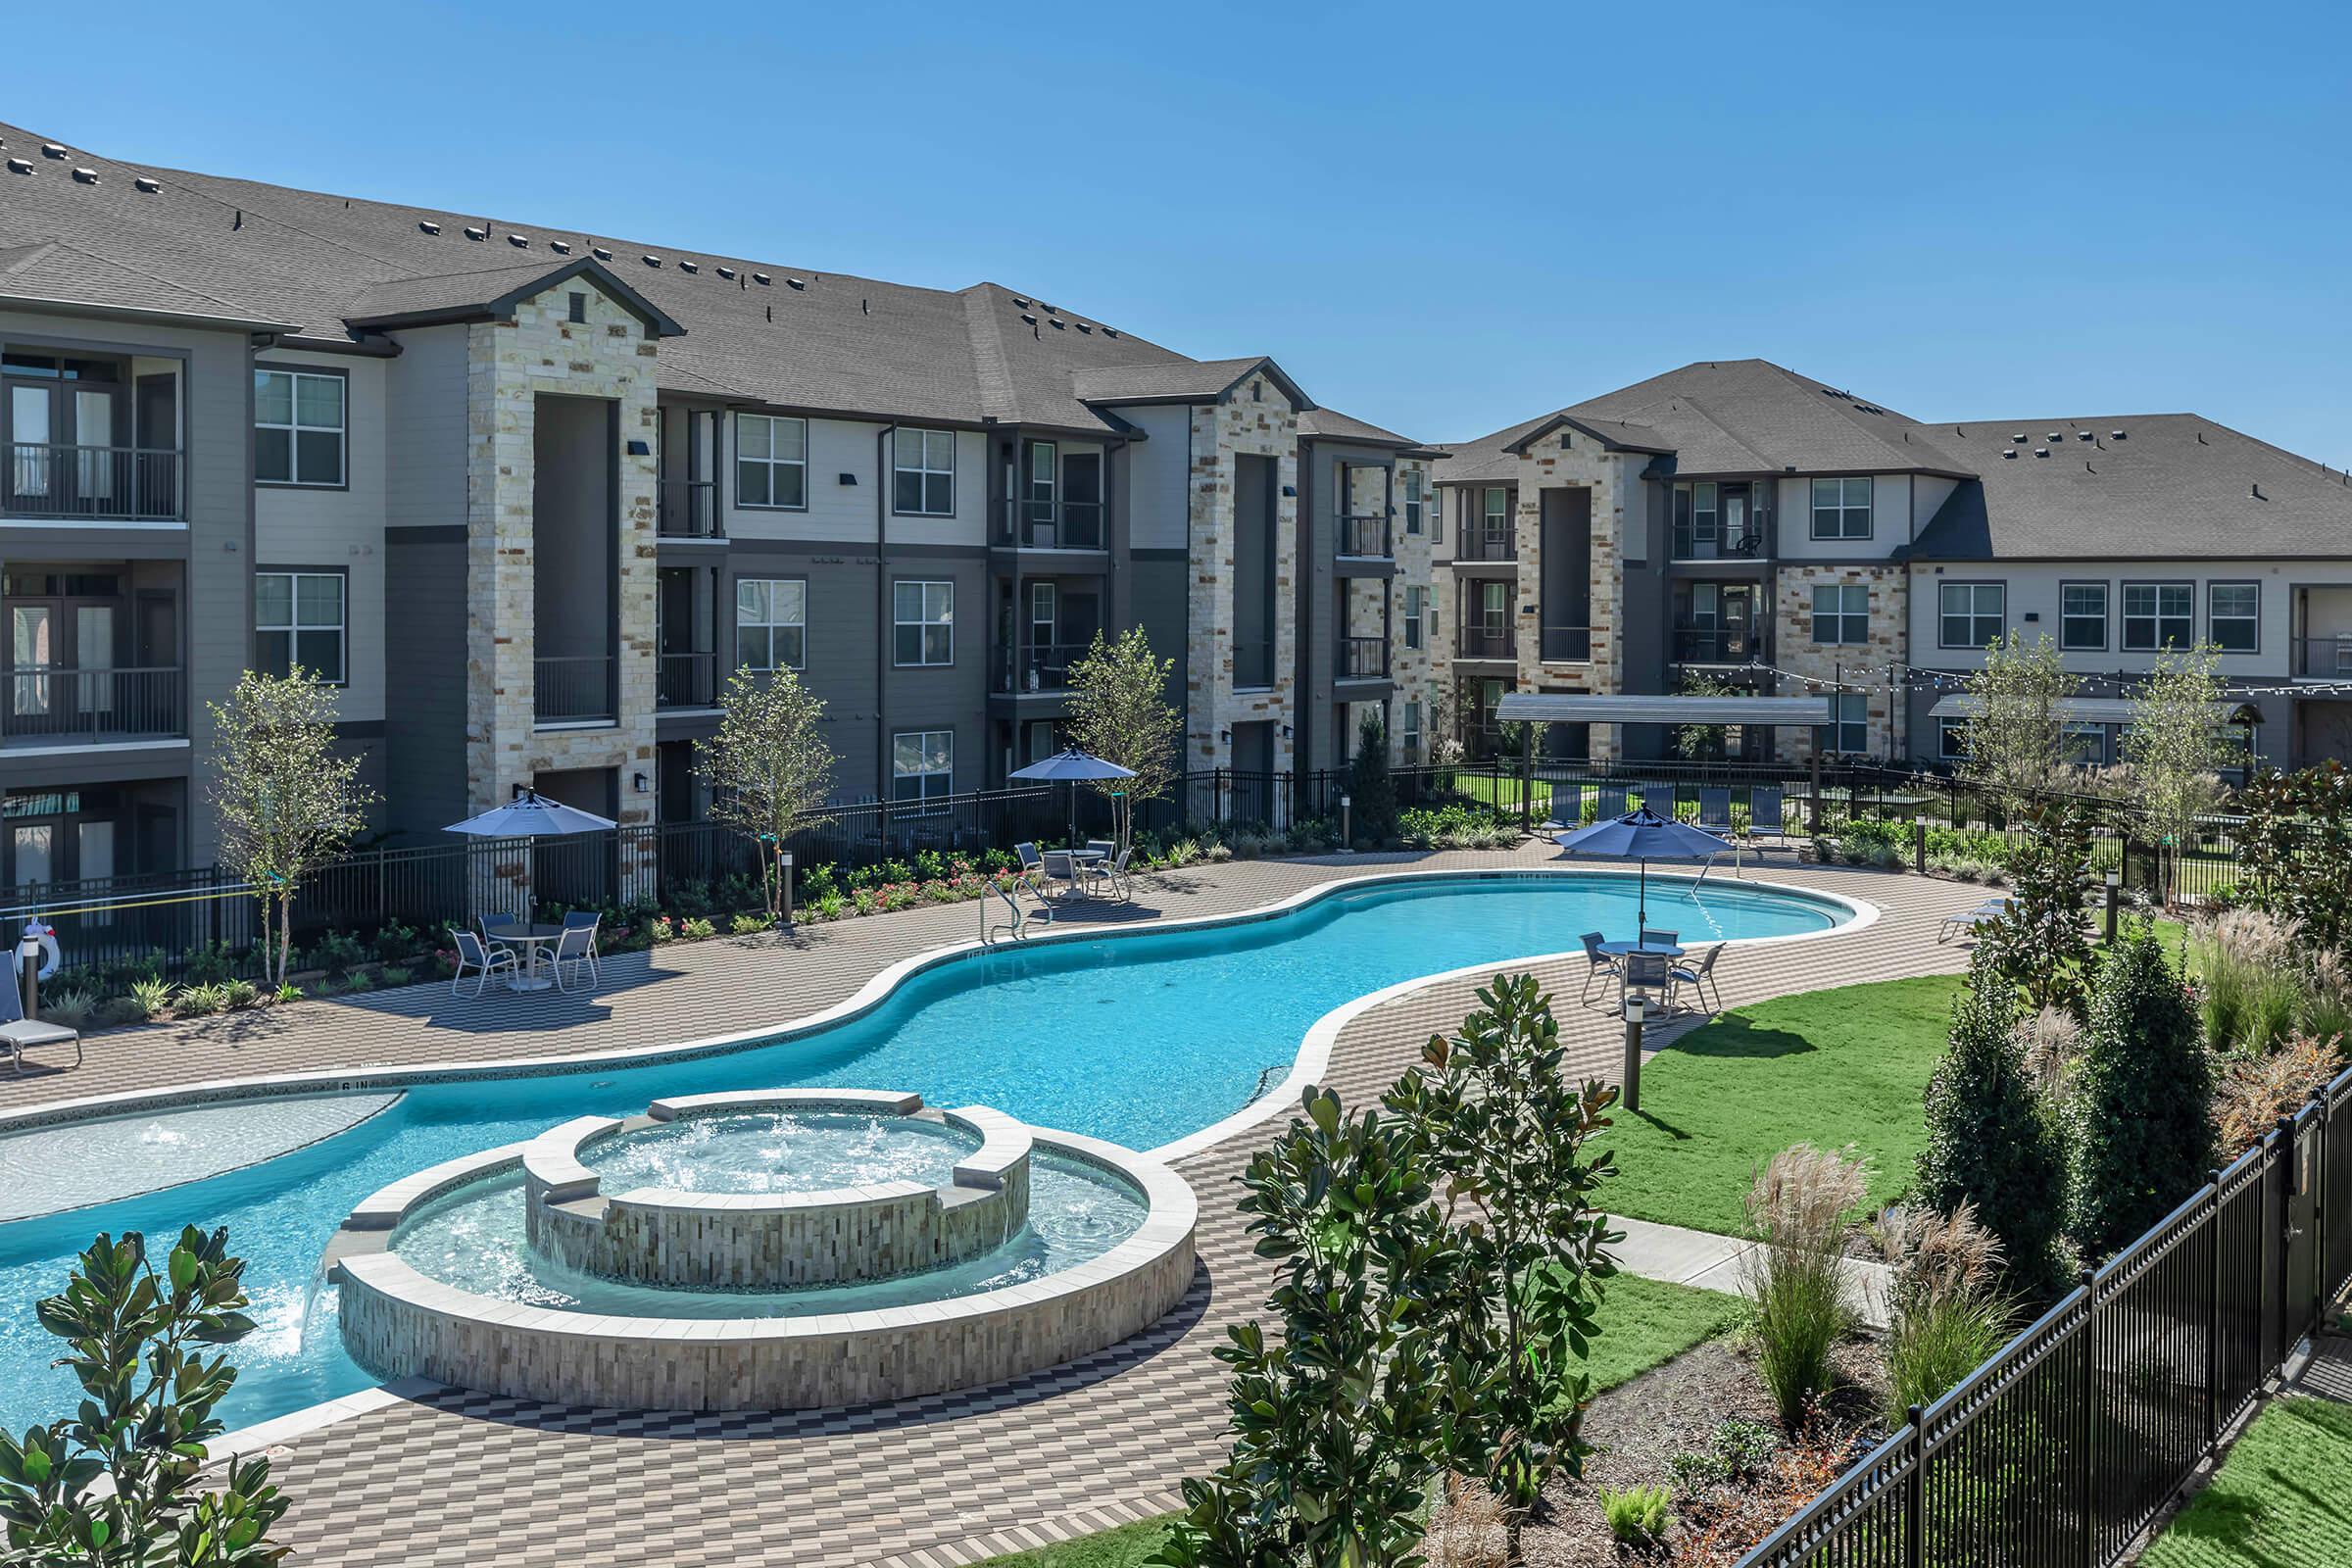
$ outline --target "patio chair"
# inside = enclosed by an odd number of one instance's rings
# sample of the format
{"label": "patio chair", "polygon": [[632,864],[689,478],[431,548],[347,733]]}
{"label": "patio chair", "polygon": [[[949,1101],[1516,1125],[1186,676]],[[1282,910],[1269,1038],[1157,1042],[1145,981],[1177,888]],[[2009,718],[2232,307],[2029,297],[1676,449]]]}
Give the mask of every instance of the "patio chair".
{"label": "patio chair", "polygon": [[557,941],[554,956],[555,979],[559,989],[567,992],[581,986],[580,977],[584,970],[587,977],[583,987],[592,990],[598,981],[593,955],[594,930],[592,926],[567,926]]}
{"label": "patio chair", "polygon": [[1679,932],[1665,929],[1642,927],[1640,932],[1640,941],[1642,946],[1655,947],[1679,947]]}
{"label": "patio chair", "polygon": [[1580,996],[1580,1004],[1588,1004],[1592,988],[1596,979],[1603,981],[1618,977],[1620,966],[1616,957],[1601,951],[1602,933],[1596,931],[1583,934],[1581,939],[1589,963],[1584,989]]}
{"label": "patio chair", "polygon": [[66,1026],[24,1017],[19,978],[11,975],[0,981],[0,1044],[10,1052],[13,1073],[21,1074],[24,1069],[24,1056],[26,1052],[63,1048],[71,1044],[74,1054],[74,1067],[80,1066],[84,1058],[79,1031]]}
{"label": "patio chair", "polygon": [[2001,917],[2010,909],[2012,901],[2006,895],[1987,900],[1969,910],[1948,915],[1939,923],[1936,941],[1939,945]]}
{"label": "patio chair", "polygon": [[1714,1010],[1720,1011],[1722,1006],[1719,986],[1713,976],[1713,971],[1726,944],[1718,943],[1712,947],[1694,963],[1687,961],[1670,968],[1670,979],[1675,987],[1690,986],[1697,997],[1702,1006],[1706,1004],[1708,989],[1714,990]]}
{"label": "patio chair", "polygon": [[469,966],[476,972],[476,986],[470,998],[479,999],[492,976],[502,974],[512,977],[517,972],[518,966],[514,950],[502,944],[490,944],[470,929],[452,927],[451,932],[458,956],[457,969],[452,979],[453,996],[466,995],[462,990],[463,979]]}
{"label": "patio chair", "polygon": [[1673,978],[1670,960],[1661,955],[1644,954],[1637,951],[1626,955],[1619,966],[1619,990],[1620,1011],[1629,995],[1637,992],[1660,998],[1663,1004],[1671,1008]]}
{"label": "patio chair", "polygon": [[565,932],[584,929],[588,934],[585,956],[593,981],[602,982],[599,961],[598,940],[601,930],[601,913],[596,911],[573,910],[564,915],[563,925]]}
{"label": "patio chair", "polygon": [[1103,865],[1101,874],[1108,886],[1112,896],[1123,902],[1131,902],[1133,898],[1133,886],[1128,870],[1133,852],[1131,848],[1119,852]]}
{"label": "patio chair", "polygon": [[505,933],[521,929],[524,922],[514,915],[502,913],[485,915],[481,919],[481,930],[486,946],[494,949],[506,946],[500,940]]}
{"label": "patio chair", "polygon": [[1107,879],[1111,861],[1117,853],[1115,843],[1107,840],[1089,840],[1083,847],[1088,854],[1087,858],[1081,861],[1081,869],[1089,874],[1090,881],[1102,882]]}
{"label": "patio chair", "polygon": [[1042,875],[1045,890],[1049,893],[1057,884],[1061,885],[1065,897],[1078,892],[1080,887],[1080,873],[1075,857],[1069,851],[1045,851],[1042,858]]}

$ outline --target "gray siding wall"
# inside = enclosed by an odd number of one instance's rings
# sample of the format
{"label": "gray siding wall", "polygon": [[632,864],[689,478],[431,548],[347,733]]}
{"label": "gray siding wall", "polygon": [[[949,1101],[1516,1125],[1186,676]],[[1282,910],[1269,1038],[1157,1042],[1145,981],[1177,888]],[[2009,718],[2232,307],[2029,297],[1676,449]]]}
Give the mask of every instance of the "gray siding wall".
{"label": "gray siding wall", "polygon": [[1191,409],[1187,405],[1134,407],[1120,410],[1120,416],[1144,431],[1147,438],[1130,447],[1126,475],[1132,548],[1137,549],[1185,549],[1189,543]]}
{"label": "gray siding wall", "polygon": [[1173,662],[1167,698],[1181,712],[1186,702],[1190,564],[1182,549],[1133,557],[1126,578],[1132,615],[1128,623],[1144,627],[1156,656]]}
{"label": "gray siding wall", "polygon": [[385,714],[387,825],[404,836],[429,834],[466,815],[467,475],[466,327],[424,328],[399,335],[404,352],[385,368],[385,595],[394,612],[386,617],[385,659],[400,670],[399,701],[387,705]]}

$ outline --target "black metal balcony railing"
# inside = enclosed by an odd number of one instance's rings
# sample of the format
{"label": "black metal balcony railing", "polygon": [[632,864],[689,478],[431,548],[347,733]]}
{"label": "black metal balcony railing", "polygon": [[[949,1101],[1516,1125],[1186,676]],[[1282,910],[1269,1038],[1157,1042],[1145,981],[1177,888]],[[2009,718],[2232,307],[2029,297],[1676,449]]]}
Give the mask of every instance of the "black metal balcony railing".
{"label": "black metal balcony railing", "polygon": [[1718,534],[1703,534],[1688,528],[1676,528],[1674,535],[1673,554],[1676,560],[1739,560],[1753,559],[1760,555],[1764,541],[1761,529],[1750,527],[1741,531]]}
{"label": "black metal balcony railing", "polygon": [[1350,636],[1339,639],[1337,650],[1336,677],[1343,680],[1386,679],[1390,673],[1390,644],[1384,636]]}
{"label": "black metal balcony railing", "polygon": [[662,708],[701,708],[712,706],[716,700],[716,662],[714,654],[705,652],[664,653],[658,658],[657,680],[657,706]]}
{"label": "black metal balcony railing", "polygon": [[2352,634],[2297,638],[2293,640],[2293,673],[2299,678],[2330,680],[2352,678]]}
{"label": "black metal balcony railing", "polygon": [[1273,684],[1274,645],[1271,640],[1248,642],[1237,639],[1234,645],[1234,684],[1236,688],[1267,688]]}
{"label": "black metal balcony railing", "polygon": [[535,718],[542,723],[586,722],[613,719],[617,714],[613,683],[614,662],[610,656],[536,658],[535,662]]}
{"label": "black metal balcony railing", "polygon": [[715,481],[663,479],[658,482],[659,509],[658,527],[662,537],[709,539],[721,537]]}
{"label": "black metal balcony railing", "polygon": [[1338,554],[1344,557],[1370,559],[1389,559],[1393,553],[1391,542],[1391,519],[1384,514],[1343,514],[1340,518]]}
{"label": "black metal balcony railing", "polygon": [[1458,629],[1457,657],[1472,659],[1516,659],[1515,636],[1511,627],[1504,625],[1466,623]]}
{"label": "black metal balcony railing", "polygon": [[1756,631],[1748,627],[1696,627],[1677,626],[1672,633],[1673,658],[1676,662],[1691,663],[1746,663],[1759,656],[1760,640]]}
{"label": "black metal balcony railing", "polygon": [[115,740],[177,738],[187,735],[183,671],[177,666],[117,668],[44,664],[9,666],[0,676],[0,688],[5,688],[5,706],[0,708],[0,739],[15,745],[94,744]]}
{"label": "black metal balcony railing", "polygon": [[1456,528],[1455,560],[1482,562],[1508,562],[1515,559],[1515,533],[1508,525],[1498,529],[1479,525]]}
{"label": "black metal balcony railing", "polygon": [[1591,658],[1591,632],[1589,627],[1544,625],[1541,629],[1541,658],[1547,662],[1588,662]]}
{"label": "black metal balcony railing", "polygon": [[183,515],[180,499],[180,453],[171,450],[11,442],[0,443],[0,509],[16,516],[176,520]]}
{"label": "black metal balcony railing", "polygon": [[1095,550],[1104,549],[1102,505],[1099,502],[1058,502],[1034,500],[1009,503],[999,542],[1022,548]]}
{"label": "black metal balcony railing", "polygon": [[1091,641],[1031,645],[1023,649],[1004,649],[997,666],[997,690],[1001,693],[1059,692],[1067,689],[1068,667],[1087,654]]}

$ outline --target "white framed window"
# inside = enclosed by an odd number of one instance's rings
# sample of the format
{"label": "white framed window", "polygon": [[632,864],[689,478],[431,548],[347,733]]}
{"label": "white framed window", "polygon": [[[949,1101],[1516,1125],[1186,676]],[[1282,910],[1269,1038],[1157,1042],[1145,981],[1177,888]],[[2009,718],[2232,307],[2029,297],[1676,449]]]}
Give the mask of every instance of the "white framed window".
{"label": "white framed window", "polygon": [[341,488],[346,482],[346,378],[340,373],[257,368],[254,373],[254,461],[257,483]]}
{"label": "white framed window", "polygon": [[1405,533],[1409,536],[1419,536],[1423,531],[1423,475],[1419,468],[1408,468],[1403,475],[1404,485]]}
{"label": "white framed window", "polygon": [[805,579],[743,578],[737,580],[736,656],[738,666],[763,671],[806,668],[808,585]]}
{"label": "white framed window", "polygon": [[1846,754],[1865,754],[1870,750],[1867,698],[1864,693],[1845,692],[1831,694],[1834,722],[1816,730],[1823,751]]}
{"label": "white framed window", "polygon": [[1408,585],[1404,591],[1403,632],[1405,649],[1417,650],[1425,647],[1424,612],[1428,590],[1418,585]]}
{"label": "white framed window", "polygon": [[1818,646],[1865,645],[1868,640],[1870,612],[1868,587],[1864,585],[1821,584],[1813,588],[1812,642]]}
{"label": "white framed window", "polygon": [[2194,640],[2194,584],[2186,583],[2126,582],[2123,586],[2123,648],[2128,651],[2155,651],[2166,647],[2188,648]]}
{"label": "white framed window", "polygon": [[1483,529],[1490,536],[1502,534],[1509,529],[1509,493],[1505,488],[1494,487],[1483,489],[1481,502]]}
{"label": "white framed window", "polygon": [[1422,736],[1422,707],[1419,699],[1407,699],[1403,705],[1401,729],[1399,735],[1400,760],[1408,764],[1418,762],[1421,754]]}
{"label": "white framed window", "polygon": [[2108,644],[2109,587],[2105,582],[2070,582],[2061,584],[2060,648],[2065,651],[2104,651]]}
{"label": "white framed window", "polygon": [[255,594],[258,670],[266,674],[286,675],[298,664],[321,681],[342,685],[347,679],[346,575],[339,571],[267,570],[256,573]]}
{"label": "white framed window", "polygon": [[736,415],[736,453],[737,504],[744,507],[805,510],[808,504],[808,425],[804,418],[745,414]]}
{"label": "white framed window", "polygon": [[1969,757],[1969,721],[1964,718],[1944,717],[1936,720],[1938,752],[1939,759],[1948,761],[1963,761]]}
{"label": "white framed window", "polygon": [[1939,586],[1939,647],[1984,650],[2005,629],[2005,583],[1945,582]]}
{"label": "white framed window", "polygon": [[900,580],[894,583],[894,663],[904,666],[948,665],[954,661],[954,582],[946,581]]}
{"label": "white framed window", "polygon": [[2097,722],[2070,721],[2061,726],[2060,751],[2062,760],[2069,765],[2086,767],[2104,767],[2107,758],[2107,733],[2105,725]]}
{"label": "white framed window", "polygon": [[2209,640],[2216,648],[2229,653],[2255,653],[2259,651],[2260,583],[2247,582],[2214,582],[2208,586]]}
{"label": "white framed window", "polygon": [[892,752],[892,798],[894,807],[906,808],[917,813],[940,809],[944,798],[952,794],[955,734],[951,729],[894,733]]}
{"label": "white framed window", "polygon": [[1840,478],[1815,478],[1812,482],[1812,513],[1811,537],[1817,540],[1860,540],[1872,537],[1872,478],[1863,476]]}
{"label": "white framed window", "polygon": [[894,513],[915,515],[950,515],[955,513],[956,438],[954,431],[901,427],[894,434]]}

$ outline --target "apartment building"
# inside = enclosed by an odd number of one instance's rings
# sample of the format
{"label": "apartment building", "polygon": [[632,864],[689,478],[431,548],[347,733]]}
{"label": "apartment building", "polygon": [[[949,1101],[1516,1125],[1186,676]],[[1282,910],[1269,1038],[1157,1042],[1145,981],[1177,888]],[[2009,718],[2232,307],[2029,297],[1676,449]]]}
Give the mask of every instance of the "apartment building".
{"label": "apartment building", "polygon": [[0,123],[1,566],[10,638],[0,712],[0,877],[12,886],[207,863],[216,848],[202,794],[212,704],[248,668],[310,667],[338,684],[342,734],[382,795],[381,831],[414,842],[526,786],[628,823],[693,818],[702,808],[690,754],[731,670],[793,667],[825,700],[840,795],[919,812],[944,795],[988,786],[1059,743],[1070,661],[1096,634],[1140,626],[1170,660],[1189,766],[1275,770],[1342,763],[1364,711],[1385,712],[1399,749],[1415,743],[1440,676],[1418,614],[1430,570],[1435,451],[1321,407],[1268,356],[1196,361],[1068,307],[992,283],[939,291],[554,227],[128,165]]}
{"label": "apartment building", "polygon": [[[2352,479],[2191,414],[1928,423],[1760,360],[1698,363],[1450,448],[1436,476],[1446,519],[1435,565],[1454,617],[1440,675],[1466,743],[1491,748],[1493,708],[1504,691],[1648,695],[1699,690],[1830,698],[1836,722],[1824,728],[1730,730],[1723,743],[1733,756],[1800,760],[1826,753],[1937,767],[1958,762],[1966,742],[1962,681],[1995,634],[2047,632],[2081,680],[2068,713],[2070,748],[2085,763],[2114,761],[2132,689],[2164,648],[2212,642],[2235,694],[2227,717],[2266,760],[2290,765],[2352,754]],[[1550,755],[1597,759],[1671,756],[1675,737],[1665,725],[1561,726],[1543,737]]]}

